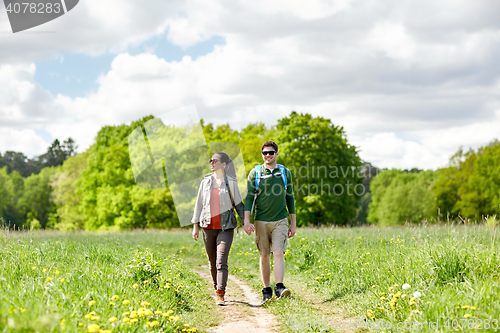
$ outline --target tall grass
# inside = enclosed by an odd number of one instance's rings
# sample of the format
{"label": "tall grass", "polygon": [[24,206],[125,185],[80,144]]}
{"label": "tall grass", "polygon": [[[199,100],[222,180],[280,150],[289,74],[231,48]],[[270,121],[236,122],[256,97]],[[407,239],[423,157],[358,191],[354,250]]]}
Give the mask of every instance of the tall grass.
{"label": "tall grass", "polygon": [[[166,332],[196,332],[198,328],[215,324],[217,318],[208,314],[213,308],[211,299],[207,294],[199,276],[191,272],[179,254],[180,244],[175,242],[179,233],[129,233],[102,235],[95,235],[83,233],[65,234],[45,232],[16,233],[4,231],[0,243],[0,330],[11,332],[84,332],[105,332],[111,331],[138,332],[154,329]],[[172,244],[169,249],[162,246],[162,241]]]}
{"label": "tall grass", "polygon": [[[364,320],[368,323],[374,323],[382,320],[394,322],[438,322],[443,325],[448,320],[474,321],[474,326],[485,330],[484,320],[500,320],[500,272],[499,243],[496,229],[479,225],[467,225],[425,226],[378,229],[369,227],[364,228],[300,229],[295,237],[290,240],[286,255],[286,272],[285,283],[298,284],[322,299],[325,305],[333,305],[343,311],[342,316]],[[257,253],[247,253],[252,246],[253,239],[242,236],[237,237],[233,247],[233,271],[259,285]],[[321,313],[300,318],[295,314],[301,303],[293,303],[288,310],[282,308],[286,303],[271,306],[281,317],[285,330],[292,330],[289,324],[290,320],[313,320],[332,319]],[[440,326],[438,330],[445,332],[448,328]]]}
{"label": "tall grass", "polygon": [[[469,225],[424,226],[377,229],[379,228],[341,228],[299,229],[296,237],[290,239],[287,251],[285,285],[294,286],[291,299],[272,300],[267,307],[279,317],[281,331],[294,332],[292,321],[313,322],[354,318],[371,325],[382,321],[396,323],[425,323],[418,331],[437,331],[427,324],[439,322],[438,331],[494,331],[495,321],[500,319],[500,247],[495,226]],[[17,233],[4,230],[0,235],[0,330],[7,332],[77,332],[92,331],[99,325],[98,331],[121,331],[128,332],[202,330],[217,323],[216,309],[203,281],[190,269],[206,261],[202,241],[193,242],[188,231],[135,232],[101,235],[78,233],[67,234],[44,232]],[[246,281],[258,291],[262,288],[258,266],[259,258],[254,242],[254,236],[249,237],[240,230],[235,236],[229,259],[230,271]],[[386,329],[386,331],[415,331],[415,327],[404,329]],[[315,331],[335,331],[315,326]],[[313,304],[312,297],[322,302]]]}

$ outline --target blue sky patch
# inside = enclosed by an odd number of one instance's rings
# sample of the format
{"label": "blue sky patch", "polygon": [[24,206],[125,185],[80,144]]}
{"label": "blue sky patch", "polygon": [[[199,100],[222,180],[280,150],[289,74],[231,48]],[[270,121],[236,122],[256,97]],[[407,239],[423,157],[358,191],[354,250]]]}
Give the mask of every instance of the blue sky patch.
{"label": "blue sky patch", "polygon": [[[97,78],[102,74],[106,74],[111,68],[111,63],[117,54],[106,54],[94,57],[80,54],[62,54],[58,58],[53,60],[36,62],[36,73],[34,79],[38,83],[45,89],[55,96],[59,94],[65,95],[72,98],[83,97],[92,92],[98,89]],[[134,48],[131,48],[127,51],[132,55],[137,55],[143,53],[152,53],[169,62],[174,61],[180,61],[185,56],[189,56],[194,59],[208,54],[212,52],[216,45],[225,45],[225,38],[221,36],[214,36],[208,40],[196,44],[183,50],[180,46],[174,45],[167,41],[165,34],[151,39]]]}

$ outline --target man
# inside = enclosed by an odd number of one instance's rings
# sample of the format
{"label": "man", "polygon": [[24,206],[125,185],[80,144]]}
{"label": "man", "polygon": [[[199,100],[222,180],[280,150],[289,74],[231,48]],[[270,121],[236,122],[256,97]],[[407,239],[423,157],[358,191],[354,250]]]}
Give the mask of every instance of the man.
{"label": "man", "polygon": [[[290,171],[277,163],[278,151],[278,145],[271,141],[266,141],[261,148],[264,165],[255,167],[249,174],[247,187],[248,191],[245,203],[244,230],[249,236],[252,231],[256,231],[255,240],[260,256],[260,268],[262,281],[264,285],[263,293],[263,303],[272,297],[272,289],[270,285],[270,275],[271,271],[270,260],[270,253],[273,253],[274,261],[274,273],[276,282],[275,293],[278,298],[290,295],[290,290],[283,285],[285,267],[284,256],[287,244],[287,239],[295,236],[296,226],[296,216],[291,175]],[[255,226],[250,223],[250,216],[253,208],[255,212]],[[288,227],[287,208],[290,215],[291,223]],[[256,194],[256,186],[258,186],[258,190]]]}

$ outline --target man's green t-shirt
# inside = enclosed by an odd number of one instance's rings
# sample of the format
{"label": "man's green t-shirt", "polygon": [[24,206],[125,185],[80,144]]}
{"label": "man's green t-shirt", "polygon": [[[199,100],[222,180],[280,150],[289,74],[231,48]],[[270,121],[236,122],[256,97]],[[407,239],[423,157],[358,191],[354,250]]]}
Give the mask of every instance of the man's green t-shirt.
{"label": "man's green t-shirt", "polygon": [[[261,178],[259,186],[259,192],[255,203],[256,207],[254,208],[256,213],[255,220],[266,221],[276,221],[287,218],[287,207],[290,214],[295,214],[295,207],[291,172],[286,168],[287,184],[287,188],[285,190],[283,181],[279,173],[279,168],[277,167],[273,170],[268,169],[262,165],[262,173],[261,177],[271,175],[273,176]],[[255,188],[255,181],[256,173],[254,168],[248,176],[247,190],[247,194],[245,202],[245,211],[251,211],[252,205],[254,200]]]}

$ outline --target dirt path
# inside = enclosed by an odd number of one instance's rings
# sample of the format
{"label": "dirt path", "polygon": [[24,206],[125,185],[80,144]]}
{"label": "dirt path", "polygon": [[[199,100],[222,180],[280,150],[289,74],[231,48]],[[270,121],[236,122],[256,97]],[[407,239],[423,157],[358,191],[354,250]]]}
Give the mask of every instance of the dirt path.
{"label": "dirt path", "polygon": [[[225,298],[226,302],[226,306],[219,306],[218,308],[222,314],[223,318],[220,325],[208,329],[207,332],[228,333],[244,332],[253,333],[272,333],[276,332],[276,318],[264,308],[260,306],[261,297],[256,293],[244,282],[230,274]],[[193,271],[203,277],[209,287],[212,291],[212,296],[216,299],[215,291],[213,289],[210,276],[208,270],[206,266]]]}

